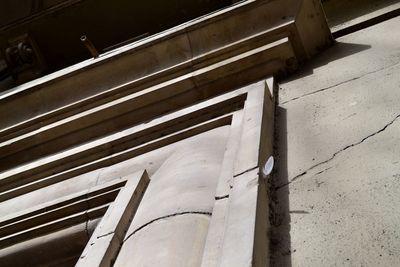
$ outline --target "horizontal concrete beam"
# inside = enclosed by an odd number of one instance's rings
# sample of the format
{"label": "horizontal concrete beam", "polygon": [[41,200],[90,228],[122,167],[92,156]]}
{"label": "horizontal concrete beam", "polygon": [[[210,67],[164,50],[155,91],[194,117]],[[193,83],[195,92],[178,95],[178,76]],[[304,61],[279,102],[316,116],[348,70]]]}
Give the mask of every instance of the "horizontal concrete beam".
{"label": "horizontal concrete beam", "polygon": [[172,113],[134,127],[62,152],[43,159],[39,159],[10,170],[0,173],[0,201],[61,181],[98,168],[106,167],[178,141],[222,125],[230,124],[230,113],[242,108],[246,99],[248,91],[244,88],[215,98]]}
{"label": "horizontal concrete beam", "polygon": [[[284,38],[278,41],[215,64],[170,81],[113,101],[48,125],[36,130],[6,141],[0,144],[1,165],[0,169],[6,169],[17,165],[64,149],[120,130],[141,122],[149,120],[166,112],[180,108],[239,85],[245,82],[247,83],[256,78],[263,78],[265,70],[276,69],[285,64],[282,60],[283,55],[294,55],[288,39]],[[257,64],[257,69],[252,69],[252,64]]]}
{"label": "horizontal concrete beam", "polygon": [[[16,152],[28,149],[21,142],[36,146],[42,143],[34,139],[47,140],[51,139],[55,142],[44,147],[52,151],[35,148],[41,152],[24,153],[37,157],[63,149],[76,144],[77,140],[83,142],[151,118],[165,112],[176,109],[224,91],[230,90],[270,75],[290,71],[299,63],[314,55],[322,47],[331,43],[332,39],[319,2],[313,0],[275,1],[248,1],[191,22],[104,55],[97,60],[86,62],[14,89],[0,97],[0,113],[3,117],[0,121],[0,138],[3,142],[0,146],[10,146],[0,153],[6,157],[9,153],[5,150]],[[146,106],[152,111],[144,116],[136,111]],[[83,130],[75,125],[86,126],[86,134],[80,136],[75,132]],[[60,135],[68,135],[75,141],[58,139]],[[162,101],[164,105],[148,106]],[[34,138],[29,138],[29,133],[38,135]],[[28,160],[19,155],[21,162]],[[307,36],[311,30],[313,38]],[[11,147],[9,142],[16,142]],[[101,122],[103,126],[95,126]]]}

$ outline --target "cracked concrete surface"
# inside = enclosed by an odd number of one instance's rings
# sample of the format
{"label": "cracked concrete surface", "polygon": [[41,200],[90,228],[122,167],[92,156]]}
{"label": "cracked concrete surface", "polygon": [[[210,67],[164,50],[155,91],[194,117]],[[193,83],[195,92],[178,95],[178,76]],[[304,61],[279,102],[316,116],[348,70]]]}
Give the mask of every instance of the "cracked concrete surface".
{"label": "cracked concrete surface", "polygon": [[392,30],[400,27],[400,18],[396,18],[338,39],[337,44],[323,53],[301,71],[280,85],[277,113],[277,143],[278,168],[273,181],[273,196],[275,212],[272,217],[274,228],[272,239],[272,266],[396,266],[400,260],[400,211],[398,205],[400,198],[400,119],[400,63],[400,32]]}
{"label": "cracked concrete surface", "polygon": [[[200,266],[207,232],[210,219],[210,215],[196,214],[184,214],[180,216],[174,216],[166,219],[158,220],[151,224],[147,227],[136,233],[133,237],[126,240],[119,254],[114,266],[118,267],[133,266],[160,266],[161,263],[166,266]],[[185,243],[185,246],[180,245]]]}
{"label": "cracked concrete surface", "polygon": [[[291,183],[305,175],[316,168],[328,163],[332,160],[339,154],[349,149],[362,143],[368,139],[384,131],[395,122],[400,116],[400,114],[399,114],[381,129],[365,137],[360,141],[346,146],[333,154],[330,158],[324,161],[318,163],[314,165],[302,173],[294,177],[287,183],[283,185],[277,185],[275,188],[278,190],[283,187]],[[331,168],[331,167],[327,168],[322,171],[320,171],[316,174],[320,174],[327,170]]]}
{"label": "cracked concrete surface", "polygon": [[124,242],[134,235],[139,231],[143,229],[151,224],[156,222],[160,220],[164,220],[172,217],[185,215],[192,214],[198,214],[210,216],[213,214],[210,212],[192,211],[187,211],[185,212],[181,212],[163,216],[152,220],[149,222],[143,225],[134,231],[125,238],[123,242]]}
{"label": "cracked concrete surface", "polygon": [[288,167],[288,181],[303,173],[314,166],[329,160],[334,155],[349,146],[356,144],[365,138],[383,129],[399,115],[398,102],[400,95],[400,91],[395,89],[400,88],[400,80],[395,76],[400,70],[400,63],[347,84],[342,84],[329,90],[280,105],[280,108],[285,110],[286,118],[286,124],[292,129],[287,131],[288,144],[286,148],[290,151],[287,155]]}
{"label": "cracked concrete surface", "polygon": [[[327,87],[322,88],[315,91],[312,91],[299,96],[297,96],[291,99],[285,101],[281,103],[283,105],[288,103],[289,102],[308,96],[327,90],[334,88],[338,86],[343,85],[345,84],[364,77],[365,76],[381,71],[388,68],[389,67],[387,66],[371,71],[349,79],[338,83],[338,84],[331,85]],[[388,66],[390,67],[400,64],[399,63],[399,62],[397,62],[395,63]],[[340,41],[338,44],[337,42],[337,47],[343,45]]]}

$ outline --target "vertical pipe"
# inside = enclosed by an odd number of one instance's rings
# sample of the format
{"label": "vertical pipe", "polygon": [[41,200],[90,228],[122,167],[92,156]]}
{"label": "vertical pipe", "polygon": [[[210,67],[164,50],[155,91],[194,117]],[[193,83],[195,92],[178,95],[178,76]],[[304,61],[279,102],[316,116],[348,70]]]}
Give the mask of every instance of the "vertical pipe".
{"label": "vertical pipe", "polygon": [[99,55],[98,51],[97,50],[91,41],[88,39],[86,35],[82,35],[80,39],[82,42],[86,47],[89,51],[93,58],[97,58]]}

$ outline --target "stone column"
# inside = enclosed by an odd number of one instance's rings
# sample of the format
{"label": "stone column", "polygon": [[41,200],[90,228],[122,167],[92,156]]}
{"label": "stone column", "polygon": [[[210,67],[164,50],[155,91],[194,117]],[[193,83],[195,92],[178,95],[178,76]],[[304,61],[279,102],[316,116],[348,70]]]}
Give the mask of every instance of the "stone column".
{"label": "stone column", "polygon": [[114,266],[200,266],[210,219],[215,200],[215,193],[226,144],[226,140],[229,133],[229,126],[221,127],[191,138],[191,142],[187,145],[179,148],[169,157],[155,174],[151,177],[151,181],[128,232],[116,262]]}

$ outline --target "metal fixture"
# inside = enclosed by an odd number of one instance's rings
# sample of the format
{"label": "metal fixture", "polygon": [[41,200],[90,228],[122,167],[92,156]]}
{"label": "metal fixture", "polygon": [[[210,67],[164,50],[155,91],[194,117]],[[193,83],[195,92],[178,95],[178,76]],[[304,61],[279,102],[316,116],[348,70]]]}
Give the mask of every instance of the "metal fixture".
{"label": "metal fixture", "polygon": [[4,57],[7,68],[1,71],[1,78],[4,79],[12,75],[15,84],[19,84],[36,78],[40,76],[44,71],[46,66],[44,60],[36,43],[27,33],[8,40],[8,46],[3,52]]}
{"label": "metal fixture", "polygon": [[93,58],[97,58],[99,56],[99,52],[98,51],[92,42],[88,39],[86,35],[82,35],[80,39],[82,42],[86,47],[92,56]]}
{"label": "metal fixture", "polygon": [[272,173],[272,172],[274,165],[274,160],[273,156],[270,156],[264,165],[262,169],[262,173],[264,178],[265,178]]}

